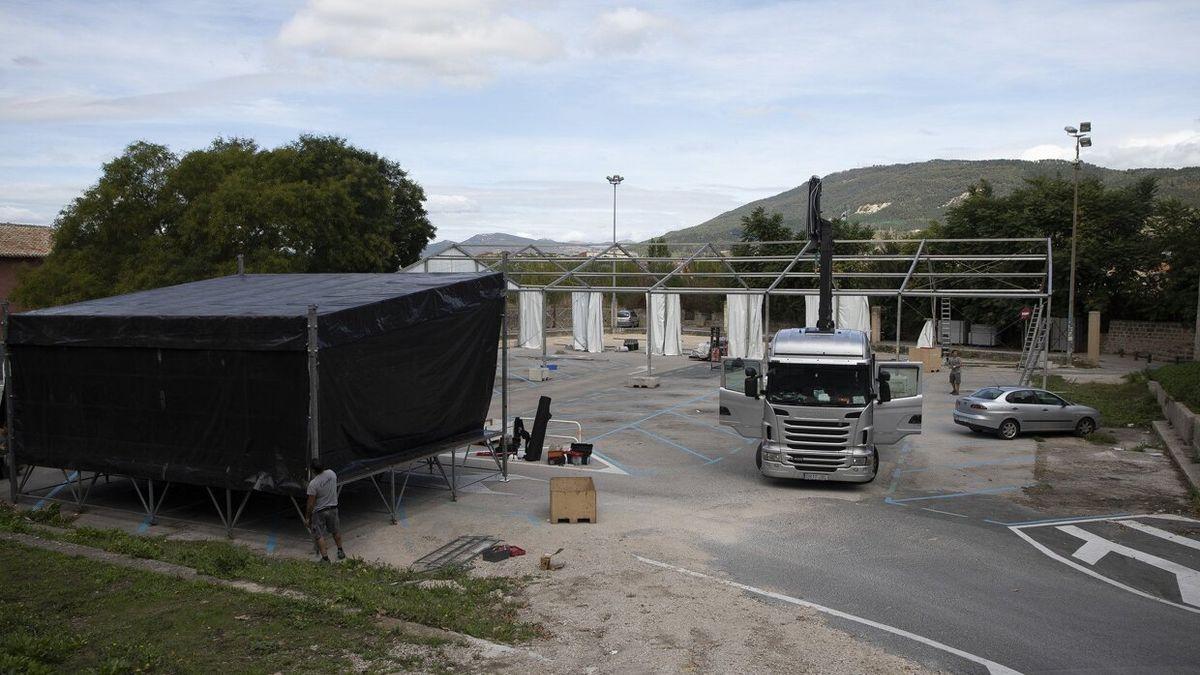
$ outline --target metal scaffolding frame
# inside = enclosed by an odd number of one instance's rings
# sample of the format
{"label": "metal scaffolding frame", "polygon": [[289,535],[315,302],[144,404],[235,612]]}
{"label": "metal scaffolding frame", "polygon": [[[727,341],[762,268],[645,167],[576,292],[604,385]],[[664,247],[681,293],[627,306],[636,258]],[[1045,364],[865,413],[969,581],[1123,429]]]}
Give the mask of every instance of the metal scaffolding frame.
{"label": "metal scaffolding frame", "polygon": [[[737,294],[762,295],[765,318],[764,341],[769,341],[770,298],[780,296],[817,296],[817,257],[808,239],[759,242],[666,242],[509,246],[458,244],[407,267],[403,271],[438,271],[448,265],[438,261],[471,262],[478,271],[504,271],[510,289],[543,293],[559,292],[595,292],[643,295],[649,308],[651,294],[724,295]],[[1049,305],[1052,292],[1052,245],[1049,238],[1003,238],[969,239],[898,238],[834,241],[833,267],[834,294],[897,299],[896,359],[899,358],[899,332],[904,298],[1001,299],[1043,301]],[[1048,345],[1042,345],[1043,383],[1049,372]],[[542,320],[542,363],[547,361],[546,326]],[[647,375],[652,373],[652,350],[647,348]],[[613,263],[625,263],[625,269],[613,272]],[[649,342],[652,321],[646,327]]]}

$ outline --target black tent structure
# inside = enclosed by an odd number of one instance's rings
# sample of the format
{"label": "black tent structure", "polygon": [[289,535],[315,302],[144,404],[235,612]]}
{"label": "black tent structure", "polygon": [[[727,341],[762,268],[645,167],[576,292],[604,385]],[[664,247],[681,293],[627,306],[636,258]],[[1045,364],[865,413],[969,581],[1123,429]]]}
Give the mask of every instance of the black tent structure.
{"label": "black tent structure", "polygon": [[[151,519],[172,482],[205,487],[229,534],[252,492],[302,497],[313,458],[337,472],[341,483],[371,478],[395,520],[395,467],[423,459],[440,469],[439,453],[475,443],[489,444],[501,434],[484,428],[493,393],[505,298],[504,276],[496,273],[383,274],[241,274],[5,316],[6,412],[12,499],[16,503],[34,466],[56,468],[77,478],[72,486],[80,505],[99,476],[130,477]],[[387,500],[375,476],[390,473],[393,497]],[[223,507],[214,491],[225,491]],[[24,477],[18,477],[19,466],[29,467]]]}

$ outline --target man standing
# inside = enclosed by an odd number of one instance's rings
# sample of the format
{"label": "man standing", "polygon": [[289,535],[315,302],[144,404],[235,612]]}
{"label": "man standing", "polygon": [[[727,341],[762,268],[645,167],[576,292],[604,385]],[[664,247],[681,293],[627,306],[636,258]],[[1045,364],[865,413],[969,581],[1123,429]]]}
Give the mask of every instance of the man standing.
{"label": "man standing", "polygon": [[307,503],[305,515],[306,524],[311,528],[323,563],[330,563],[325,538],[326,534],[331,534],[337,546],[337,557],[340,561],[345,558],[339,524],[337,505],[337,477],[335,472],[326,468],[317,460],[312,460],[311,469],[314,476],[307,486]]}
{"label": "man standing", "polygon": [[950,370],[949,378],[953,395],[958,395],[961,382],[961,371],[963,362],[959,354],[958,350],[951,350],[949,357],[947,359],[947,364]]}

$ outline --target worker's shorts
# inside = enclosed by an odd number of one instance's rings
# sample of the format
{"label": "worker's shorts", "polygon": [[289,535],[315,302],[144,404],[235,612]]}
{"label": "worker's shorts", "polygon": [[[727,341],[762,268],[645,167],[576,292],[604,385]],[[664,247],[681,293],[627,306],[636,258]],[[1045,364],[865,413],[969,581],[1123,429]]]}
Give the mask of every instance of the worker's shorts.
{"label": "worker's shorts", "polygon": [[312,520],[312,529],[314,537],[319,538],[323,538],[328,535],[340,535],[340,530],[337,506],[314,512]]}
{"label": "worker's shorts", "polygon": [[949,380],[951,384],[957,385],[961,383],[961,372],[952,371],[949,376]]}

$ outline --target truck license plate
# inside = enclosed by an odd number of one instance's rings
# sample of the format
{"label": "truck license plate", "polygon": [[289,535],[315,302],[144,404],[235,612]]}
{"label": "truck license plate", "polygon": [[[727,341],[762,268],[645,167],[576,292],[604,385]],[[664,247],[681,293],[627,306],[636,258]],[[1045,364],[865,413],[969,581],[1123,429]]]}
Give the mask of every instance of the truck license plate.
{"label": "truck license plate", "polygon": [[829,480],[829,475],[820,473],[802,473],[802,479],[811,480]]}

